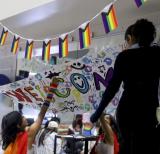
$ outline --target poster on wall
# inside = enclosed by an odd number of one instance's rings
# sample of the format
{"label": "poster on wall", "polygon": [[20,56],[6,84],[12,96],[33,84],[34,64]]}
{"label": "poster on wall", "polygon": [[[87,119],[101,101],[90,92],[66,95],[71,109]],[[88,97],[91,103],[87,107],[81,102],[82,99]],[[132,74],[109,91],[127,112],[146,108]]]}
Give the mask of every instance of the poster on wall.
{"label": "poster on wall", "polygon": [[[23,80],[19,81],[0,87],[0,92],[6,95],[11,97],[14,101],[31,106],[35,108],[40,108],[44,101],[48,88],[50,82],[53,76],[57,77],[60,83],[57,89],[54,94],[54,99],[50,106],[50,109],[59,112],[69,112],[80,113],[89,112],[97,108],[99,103],[101,100],[104,91],[107,87],[110,80],[112,76],[115,58],[119,52],[117,48],[108,47],[100,51],[96,51],[91,48],[89,53],[83,57],[77,60],[73,60],[70,62],[61,65],[57,65],[46,71],[45,72],[36,74],[36,75]],[[121,92],[119,92],[113,100],[109,108],[109,112],[113,111],[117,105]]]}

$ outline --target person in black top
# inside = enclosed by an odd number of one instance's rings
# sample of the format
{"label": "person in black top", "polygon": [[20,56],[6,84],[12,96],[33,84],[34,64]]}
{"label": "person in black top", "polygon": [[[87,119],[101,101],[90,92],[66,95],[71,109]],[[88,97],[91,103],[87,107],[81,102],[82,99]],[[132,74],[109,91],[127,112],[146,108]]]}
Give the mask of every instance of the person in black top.
{"label": "person in black top", "polygon": [[116,119],[120,129],[123,139],[123,143],[120,152],[122,154],[155,154],[157,153],[155,145],[155,131],[157,123],[156,114],[156,109],[159,105],[158,94],[158,90],[160,74],[160,47],[151,45],[154,40],[156,35],[156,31],[153,23],[145,19],[140,19],[134,24],[128,27],[127,31],[126,29],[125,39],[130,47],[130,48],[120,53],[117,57],[115,62],[113,75],[111,80],[103,95],[102,99],[99,106],[95,112],[91,117],[91,122],[96,122],[99,118],[105,108],[109,103],[118,91],[122,82],[123,82],[123,88],[124,90],[118,105],[116,113]]}

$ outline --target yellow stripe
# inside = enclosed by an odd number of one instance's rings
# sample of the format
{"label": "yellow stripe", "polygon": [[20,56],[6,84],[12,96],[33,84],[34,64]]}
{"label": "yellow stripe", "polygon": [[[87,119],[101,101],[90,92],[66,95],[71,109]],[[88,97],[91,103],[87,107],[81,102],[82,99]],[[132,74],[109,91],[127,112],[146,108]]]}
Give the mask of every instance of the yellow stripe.
{"label": "yellow stripe", "polygon": [[4,45],[8,32],[5,32],[2,37],[1,45]]}
{"label": "yellow stripe", "polygon": [[87,48],[89,45],[89,38],[88,40],[89,34],[89,27],[87,27],[86,32],[86,42]]}
{"label": "yellow stripe", "polygon": [[64,50],[63,48],[64,52],[63,50],[64,54],[64,56],[65,58],[68,54],[68,42],[67,44],[68,40],[67,37],[64,42]]}
{"label": "yellow stripe", "polygon": [[49,42],[45,49],[45,53],[44,58],[45,61],[49,61],[50,57],[50,44],[51,46],[50,42]]}
{"label": "yellow stripe", "polygon": [[84,39],[83,37],[84,41],[84,46],[85,48],[88,47],[88,43],[87,36],[88,38],[87,31],[88,27],[87,27],[84,33]]}
{"label": "yellow stripe", "polygon": [[113,14],[113,9],[112,7],[111,14],[111,22],[112,24],[110,25],[113,25],[112,31],[113,30],[117,27],[116,26]]}
{"label": "yellow stripe", "polygon": [[108,16],[109,21],[111,30],[115,29],[114,28],[114,25],[112,21],[112,17],[111,10]]}
{"label": "yellow stripe", "polygon": [[18,39],[14,44],[13,53],[16,54],[18,47]]}
{"label": "yellow stripe", "polygon": [[27,59],[30,60],[31,59],[32,51],[33,43],[31,43],[28,48],[28,50]]}

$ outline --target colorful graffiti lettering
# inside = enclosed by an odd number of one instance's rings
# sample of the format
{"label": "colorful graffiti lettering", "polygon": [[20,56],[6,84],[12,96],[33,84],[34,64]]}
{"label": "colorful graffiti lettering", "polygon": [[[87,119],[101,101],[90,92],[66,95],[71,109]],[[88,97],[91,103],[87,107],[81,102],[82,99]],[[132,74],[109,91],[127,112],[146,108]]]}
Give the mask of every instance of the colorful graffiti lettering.
{"label": "colorful graffiti lettering", "polygon": [[100,66],[98,68],[100,72],[101,73],[105,73],[106,71],[106,69],[104,65]]}
{"label": "colorful graffiti lettering", "polygon": [[75,105],[75,101],[73,100],[71,101],[64,101],[64,105],[60,111],[62,112],[66,112],[70,111],[71,112],[75,112],[76,109],[78,111],[79,110],[79,106],[77,105]]}
{"label": "colorful graffiti lettering", "polygon": [[104,59],[104,61],[106,64],[110,66],[112,63],[112,59],[107,57],[107,58]]}
{"label": "colorful graffiti lettering", "polygon": [[45,95],[42,91],[39,85],[36,85],[35,88],[40,94],[44,99],[45,97]]}
{"label": "colorful graffiti lettering", "polygon": [[85,72],[92,72],[92,68],[93,67],[86,65],[84,69]]}
{"label": "colorful graffiti lettering", "polygon": [[77,73],[73,73],[70,77],[71,82],[77,90],[78,90],[82,93],[84,94],[88,92],[89,88],[89,84],[85,76],[81,74]]}
{"label": "colorful graffiti lettering", "polygon": [[[69,88],[62,88],[60,89],[55,89],[54,91],[55,95],[57,95],[59,97],[63,98],[67,98],[70,94],[71,89]],[[61,84],[64,83],[64,79],[60,78],[56,78]]]}
{"label": "colorful graffiti lettering", "polygon": [[111,67],[110,67],[107,72],[107,74],[105,78],[105,79],[96,72],[93,73],[95,84],[97,90],[100,90],[100,81],[106,88],[108,84],[108,83],[110,80],[112,76],[113,72],[113,68]]}
{"label": "colorful graffiti lettering", "polygon": [[91,111],[92,108],[90,104],[86,103],[80,105],[80,109],[86,112]]}
{"label": "colorful graffiti lettering", "polygon": [[[115,58],[119,53],[117,48],[107,46],[106,49],[103,49],[96,52],[90,52],[85,56],[75,61],[70,60],[72,59],[63,60],[63,64],[59,63],[59,66],[47,67],[43,67],[44,72],[38,74],[30,78],[25,79],[14,83],[12,83],[3,88],[0,87],[0,91],[11,97],[16,101],[22,102],[31,106],[38,106],[42,103],[45,98],[49,88],[50,83],[54,76],[55,76],[59,83],[58,88],[54,90],[54,98],[51,103],[49,108],[51,110],[55,108],[59,111],[66,112],[76,112],[81,113],[84,111],[91,111],[97,108],[102,97],[104,91],[107,87],[113,73],[113,69],[112,67],[114,63]],[[116,108],[119,97],[119,95],[112,100],[111,106]],[[65,61],[70,61],[66,64]]]}
{"label": "colorful graffiti lettering", "polygon": [[30,85],[29,87],[25,87],[24,90],[28,92],[36,101],[40,101],[43,102],[43,99],[38,97],[38,94],[36,93],[31,92],[34,90]]}
{"label": "colorful graffiti lettering", "polygon": [[56,96],[63,98],[67,98],[70,94],[71,89],[69,88],[62,88],[60,89],[56,89],[54,92]]}
{"label": "colorful graffiti lettering", "polygon": [[9,91],[8,91],[5,93],[4,94],[8,96],[12,96],[18,99],[18,101],[22,102],[26,102],[24,101],[32,103],[32,99],[31,101],[30,97],[29,97],[22,91],[23,90],[19,88],[17,89],[14,91],[15,90]]}
{"label": "colorful graffiti lettering", "polygon": [[49,74],[45,77],[51,79],[56,76],[60,76],[59,75],[61,72],[56,73],[58,72],[53,72],[49,71]]}
{"label": "colorful graffiti lettering", "polygon": [[86,64],[88,64],[92,63],[92,60],[87,57],[85,57],[81,60]]}
{"label": "colorful graffiti lettering", "polygon": [[76,89],[73,89],[71,92],[71,93],[74,97],[75,101],[80,104],[81,103],[82,103],[81,93]]}
{"label": "colorful graffiti lettering", "polygon": [[78,70],[81,70],[85,68],[85,64],[83,64],[79,62],[76,63],[76,62],[72,64],[71,67]]}
{"label": "colorful graffiti lettering", "polygon": [[101,52],[97,54],[98,58],[102,58],[106,56],[106,53],[102,51]]}

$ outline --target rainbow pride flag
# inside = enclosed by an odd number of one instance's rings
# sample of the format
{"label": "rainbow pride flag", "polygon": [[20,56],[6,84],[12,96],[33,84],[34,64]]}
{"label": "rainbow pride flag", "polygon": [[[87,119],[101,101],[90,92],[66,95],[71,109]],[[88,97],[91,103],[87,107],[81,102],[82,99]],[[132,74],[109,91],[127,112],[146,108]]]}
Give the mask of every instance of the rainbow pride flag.
{"label": "rainbow pride flag", "polygon": [[19,43],[20,37],[14,36],[11,48],[11,52],[15,54],[17,53]]}
{"label": "rainbow pride flag", "polygon": [[85,22],[82,26],[81,24],[81,27],[79,29],[79,33],[80,45],[80,49],[89,47],[89,46],[91,43],[91,32],[89,23],[86,24]]}
{"label": "rainbow pride flag", "polygon": [[35,42],[27,40],[26,45],[25,54],[25,58],[29,60],[31,60],[32,55],[33,43]]}
{"label": "rainbow pride flag", "polygon": [[27,154],[27,150],[28,146],[27,147],[28,141],[28,133],[26,132],[21,132],[19,133],[18,133],[16,138],[14,142],[11,142],[6,149],[5,148],[4,154]]}
{"label": "rainbow pride flag", "polygon": [[0,45],[4,45],[4,44],[6,40],[6,38],[8,34],[8,29],[7,31],[4,27],[1,34],[0,43]]}
{"label": "rainbow pride flag", "polygon": [[101,14],[105,30],[106,33],[110,33],[108,32],[115,30],[118,26],[117,18],[116,17],[115,10],[113,5],[110,5],[112,6],[108,9],[110,10],[106,12],[106,10],[105,8]]}
{"label": "rainbow pride flag", "polygon": [[59,39],[59,58],[66,57],[68,56],[68,35],[63,35],[65,36],[61,36]]}
{"label": "rainbow pride flag", "polygon": [[148,0],[135,0],[135,2],[138,8],[146,2]]}
{"label": "rainbow pride flag", "polygon": [[43,45],[42,54],[42,60],[46,61],[47,63],[50,59],[50,50],[51,44],[51,40],[47,40],[49,41],[43,41]]}

